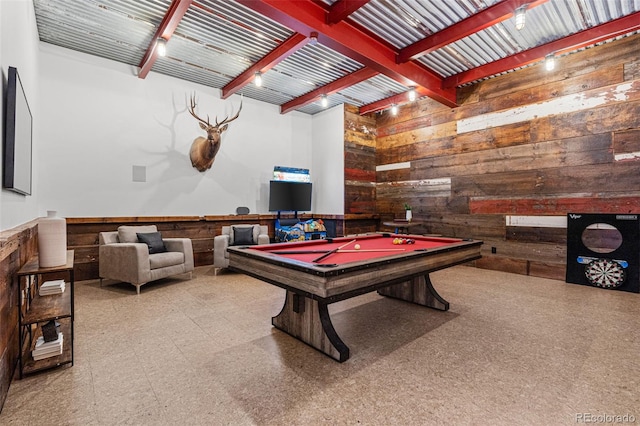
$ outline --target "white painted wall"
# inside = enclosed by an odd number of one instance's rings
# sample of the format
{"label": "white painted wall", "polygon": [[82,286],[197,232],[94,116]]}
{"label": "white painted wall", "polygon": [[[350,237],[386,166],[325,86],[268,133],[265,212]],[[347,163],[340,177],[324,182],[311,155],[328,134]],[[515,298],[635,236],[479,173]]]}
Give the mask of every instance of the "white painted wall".
{"label": "white painted wall", "polygon": [[[245,98],[240,116],[223,135],[221,148],[211,169],[202,174],[191,166],[188,154],[193,138],[204,135],[197,122],[186,110],[189,93],[197,92],[199,114],[222,117],[230,115],[239,107],[240,97],[235,95],[226,100],[218,99],[220,91],[151,72],[144,81],[134,76],[133,67],[42,43],[40,65],[42,115],[39,122],[46,136],[38,150],[45,159],[39,171],[37,183],[42,211],[55,210],[65,217],[231,214],[239,206],[248,206],[253,213],[268,213],[268,183],[275,165],[309,168],[314,172],[311,162],[312,116],[300,113],[280,114],[277,106]],[[146,182],[132,182],[133,165],[146,167]]]}
{"label": "white painted wall", "polygon": [[323,112],[315,114],[313,118],[312,168],[313,192],[313,210],[317,217],[326,214],[344,214],[344,105],[341,104]]}
{"label": "white painted wall", "polygon": [[[33,3],[29,0],[0,0],[0,59],[2,100],[4,99],[8,76],[8,67],[12,66],[17,68],[34,120],[38,120],[40,113],[39,109],[38,74],[38,38]],[[37,203],[38,199],[37,189],[34,185],[31,196],[25,196],[4,189],[0,189],[0,230],[9,229],[38,217]],[[36,147],[41,136],[37,128],[33,128],[33,143]],[[38,154],[34,152],[32,167],[35,173],[39,164]],[[4,104],[0,101],[0,117],[4,117]],[[0,161],[0,176],[2,176],[3,161]],[[3,125],[1,134],[3,141],[5,129]]]}

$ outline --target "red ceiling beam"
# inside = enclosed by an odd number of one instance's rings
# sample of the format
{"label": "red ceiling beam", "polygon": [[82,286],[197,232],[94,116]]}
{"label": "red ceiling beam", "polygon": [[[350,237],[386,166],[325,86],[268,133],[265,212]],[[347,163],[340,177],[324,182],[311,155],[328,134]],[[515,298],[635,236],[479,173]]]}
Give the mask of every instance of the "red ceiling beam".
{"label": "red ceiling beam", "polygon": [[278,46],[222,88],[222,97],[224,100],[252,81],[256,72],[264,73],[308,43],[308,38],[302,34],[296,33]]}
{"label": "red ceiling beam", "polygon": [[579,32],[543,45],[535,47],[487,64],[449,77],[444,80],[444,87],[451,88],[520,67],[542,60],[549,54],[559,54],[573,51],[600,42],[635,31],[640,30],[640,12],[636,12],[626,16]]}
{"label": "red ceiling beam", "polygon": [[345,21],[330,25],[326,23],[326,9],[310,0],[286,1],[274,0],[238,0],[238,2],[271,19],[297,32],[308,35],[312,32],[319,32],[318,41],[323,45],[351,58],[376,71],[406,86],[422,86],[431,98],[445,105],[453,107],[457,105],[455,88],[443,89],[442,84],[442,78],[435,73],[416,63],[412,62],[397,64],[395,51],[372,37],[356,29]]}
{"label": "red ceiling beam", "polygon": [[333,81],[326,85],[305,94],[281,105],[281,114],[284,114],[288,112],[304,106],[317,100],[323,95],[329,95],[337,92],[343,89],[373,77],[379,73],[371,68],[364,67],[352,73]]}
{"label": "red ceiling beam", "polygon": [[139,78],[144,79],[150,71],[157,58],[156,42],[158,38],[163,38],[168,41],[173,34],[193,0],[173,0],[163,19],[158,27],[142,60],[139,66],[140,69],[138,75]]}
{"label": "red ceiling beam", "polygon": [[354,12],[363,6],[367,4],[370,0],[339,0],[332,4],[327,15],[326,19],[326,23],[330,24],[334,24],[339,22],[345,19]]}
{"label": "red ceiling beam", "polygon": [[[375,112],[390,108],[393,104],[400,105],[410,102],[408,95],[409,91],[400,93],[360,107],[359,110],[359,114],[362,115],[373,112]],[[416,99],[422,97],[427,96],[422,88],[416,88]]]}
{"label": "red ceiling beam", "polygon": [[547,2],[549,0],[504,0],[489,7],[421,40],[414,43],[400,50],[397,59],[398,63],[406,62],[427,54],[454,42],[506,20],[512,17],[516,9],[526,4],[527,10]]}

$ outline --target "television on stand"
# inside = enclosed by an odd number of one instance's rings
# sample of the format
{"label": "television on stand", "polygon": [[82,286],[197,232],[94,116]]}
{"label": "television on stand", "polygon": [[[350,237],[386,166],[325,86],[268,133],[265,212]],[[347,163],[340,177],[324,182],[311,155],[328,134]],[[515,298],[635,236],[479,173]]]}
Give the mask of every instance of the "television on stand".
{"label": "television on stand", "polygon": [[298,211],[311,211],[312,187],[312,183],[308,182],[299,182],[272,180],[270,182],[269,205],[269,211],[278,211],[278,218],[281,211],[294,211],[296,219]]}

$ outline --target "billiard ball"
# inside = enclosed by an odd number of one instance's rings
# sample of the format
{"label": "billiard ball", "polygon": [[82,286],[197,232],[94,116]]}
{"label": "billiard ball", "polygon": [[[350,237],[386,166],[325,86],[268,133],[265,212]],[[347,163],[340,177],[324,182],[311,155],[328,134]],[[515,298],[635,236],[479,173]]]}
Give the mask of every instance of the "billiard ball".
{"label": "billiard ball", "polygon": [[356,250],[358,250],[362,247],[358,244],[355,244],[354,249]]}

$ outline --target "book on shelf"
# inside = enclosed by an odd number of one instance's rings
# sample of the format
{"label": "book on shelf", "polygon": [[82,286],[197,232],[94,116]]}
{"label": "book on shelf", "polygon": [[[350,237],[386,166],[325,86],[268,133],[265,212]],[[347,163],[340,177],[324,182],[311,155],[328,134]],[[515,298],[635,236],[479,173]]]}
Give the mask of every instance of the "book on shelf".
{"label": "book on shelf", "polygon": [[60,332],[57,339],[46,343],[41,335],[36,341],[35,348],[32,352],[33,359],[37,361],[43,359],[50,357],[55,356],[61,355],[63,351],[63,334],[64,333]]}
{"label": "book on shelf", "polygon": [[64,292],[65,288],[65,284],[64,280],[55,280],[51,281],[47,281],[42,284],[39,289],[39,295],[42,296],[47,295],[60,294]]}
{"label": "book on shelf", "polygon": [[41,326],[42,334],[45,343],[49,342],[54,341],[58,338],[58,328],[59,324],[56,320],[51,320]]}

